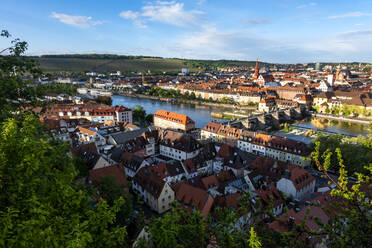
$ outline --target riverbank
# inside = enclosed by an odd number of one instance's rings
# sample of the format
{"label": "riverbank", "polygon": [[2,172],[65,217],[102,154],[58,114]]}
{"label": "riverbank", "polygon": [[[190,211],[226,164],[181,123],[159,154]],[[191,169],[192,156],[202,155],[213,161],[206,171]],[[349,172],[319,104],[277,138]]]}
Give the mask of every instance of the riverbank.
{"label": "riverbank", "polygon": [[372,121],[372,120],[368,119],[364,119],[353,117],[353,118],[342,116],[336,116],[331,114],[327,114],[313,113],[312,116],[320,118],[324,118],[328,119],[341,121],[344,122],[350,122],[360,124],[369,125]]}
{"label": "riverbank", "polygon": [[[177,102],[177,103],[190,104],[200,105],[214,107],[218,107],[230,109],[245,110],[254,110],[258,109],[254,106],[245,106],[228,104],[211,102],[198,101],[194,100],[182,99],[179,98],[174,100]],[[152,96],[140,94],[119,93],[116,93],[116,95],[125,96],[135,98],[139,98],[156,100],[166,102],[172,102],[173,100],[174,99],[165,98],[156,96]]]}
{"label": "riverbank", "polygon": [[221,119],[226,119],[231,120],[245,118],[250,116],[254,113],[253,112],[251,108],[252,113],[251,111],[249,114],[236,113],[228,112],[211,112],[211,116],[214,118]]}

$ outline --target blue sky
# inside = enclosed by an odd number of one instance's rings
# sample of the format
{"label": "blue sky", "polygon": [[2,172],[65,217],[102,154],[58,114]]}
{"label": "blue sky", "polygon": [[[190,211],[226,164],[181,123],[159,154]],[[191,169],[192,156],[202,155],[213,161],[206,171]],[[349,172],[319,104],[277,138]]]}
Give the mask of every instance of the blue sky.
{"label": "blue sky", "polygon": [[[258,57],[262,61],[284,63],[325,61],[344,62],[359,61],[372,62],[372,0],[364,0],[215,0],[144,1],[118,0],[62,1],[42,0],[2,0],[0,6],[0,28],[8,30],[13,36],[29,42],[29,55],[75,53],[107,53],[203,59],[227,59],[254,60]],[[0,39],[0,49],[7,45],[6,40]]]}

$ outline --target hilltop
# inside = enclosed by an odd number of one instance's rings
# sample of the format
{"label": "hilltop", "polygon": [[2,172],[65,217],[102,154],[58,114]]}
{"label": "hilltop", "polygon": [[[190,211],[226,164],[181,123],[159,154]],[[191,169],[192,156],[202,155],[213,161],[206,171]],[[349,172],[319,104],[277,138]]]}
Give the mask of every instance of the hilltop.
{"label": "hilltop", "polygon": [[193,71],[203,70],[207,68],[214,67],[241,66],[254,66],[255,61],[222,60],[197,60],[173,58],[168,58],[144,56],[130,56],[106,54],[72,54],[70,55],[43,55],[39,57],[34,57],[40,64],[41,69],[46,72],[57,72],[62,71],[75,72],[86,71],[109,72],[113,71],[132,72],[148,71],[149,70],[153,73],[171,72],[172,73],[180,72],[181,68],[186,67],[190,68]]}

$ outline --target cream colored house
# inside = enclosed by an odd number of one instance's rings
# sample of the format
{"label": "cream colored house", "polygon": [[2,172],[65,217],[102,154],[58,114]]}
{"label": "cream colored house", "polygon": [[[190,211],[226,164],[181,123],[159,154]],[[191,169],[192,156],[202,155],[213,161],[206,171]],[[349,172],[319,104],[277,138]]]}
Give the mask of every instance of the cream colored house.
{"label": "cream colored house", "polygon": [[140,169],[134,177],[133,180],[132,187],[135,192],[139,193],[142,199],[150,208],[158,213],[163,213],[171,208],[171,204],[175,198],[175,194],[174,192],[167,182],[162,179],[152,170],[151,166],[147,166]]}

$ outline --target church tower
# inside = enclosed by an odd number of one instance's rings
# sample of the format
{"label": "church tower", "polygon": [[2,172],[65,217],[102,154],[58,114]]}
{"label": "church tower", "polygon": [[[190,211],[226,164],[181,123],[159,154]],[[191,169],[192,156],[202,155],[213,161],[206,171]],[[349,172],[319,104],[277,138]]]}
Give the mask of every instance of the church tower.
{"label": "church tower", "polygon": [[258,59],[257,57],[256,63],[254,75],[253,79],[256,80],[258,79],[259,73],[259,64]]}

